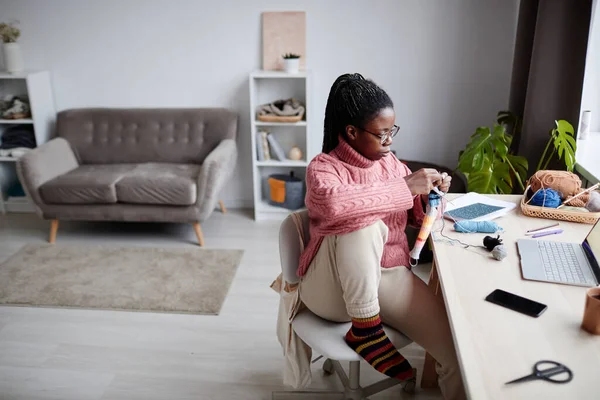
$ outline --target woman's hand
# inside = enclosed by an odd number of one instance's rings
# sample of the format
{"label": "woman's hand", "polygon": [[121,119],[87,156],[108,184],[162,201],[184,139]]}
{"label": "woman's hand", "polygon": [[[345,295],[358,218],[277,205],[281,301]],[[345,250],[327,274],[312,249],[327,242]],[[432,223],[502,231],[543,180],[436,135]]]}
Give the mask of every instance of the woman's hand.
{"label": "woman's hand", "polygon": [[449,191],[452,179],[451,175],[450,177],[446,172],[443,172],[441,175],[442,179],[442,183],[439,185],[439,189],[443,192],[446,193]]}
{"label": "woman's hand", "polygon": [[[441,186],[444,184],[444,180],[441,174],[436,170],[428,168],[423,168],[405,177],[404,178],[408,187],[413,195],[429,194],[433,187],[440,186],[440,190],[444,191],[444,187],[448,189],[450,185],[449,181],[445,182],[447,186]],[[446,173],[446,179],[450,178]]]}

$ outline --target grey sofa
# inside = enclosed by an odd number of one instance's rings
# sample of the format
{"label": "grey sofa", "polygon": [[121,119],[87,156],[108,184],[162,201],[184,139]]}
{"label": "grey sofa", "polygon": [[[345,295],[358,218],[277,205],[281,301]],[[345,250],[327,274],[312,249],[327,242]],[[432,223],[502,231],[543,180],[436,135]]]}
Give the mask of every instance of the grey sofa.
{"label": "grey sofa", "polygon": [[[225,109],[109,109],[96,108],[64,110],[57,115],[57,137],[21,157],[16,165],[19,178],[41,217],[52,221],[49,242],[54,243],[59,220],[176,222],[193,224],[200,244],[204,242],[200,223],[209,217],[217,205],[219,192],[233,173],[237,158],[236,138],[237,132],[237,114]],[[220,201],[221,209],[225,212],[224,206]]]}

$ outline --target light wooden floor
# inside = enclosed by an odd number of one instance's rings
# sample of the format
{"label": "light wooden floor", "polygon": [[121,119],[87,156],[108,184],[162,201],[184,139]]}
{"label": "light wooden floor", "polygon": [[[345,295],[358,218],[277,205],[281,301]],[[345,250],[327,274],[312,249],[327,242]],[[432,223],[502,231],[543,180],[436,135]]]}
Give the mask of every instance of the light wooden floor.
{"label": "light wooden floor", "polygon": [[[225,399],[271,399],[271,391],[285,389],[281,384],[282,352],[275,335],[275,326],[278,297],[268,286],[279,272],[277,240],[279,222],[254,222],[245,212],[233,211],[224,215],[216,211],[203,227],[207,248],[238,248],[246,251],[220,316],[203,316],[67,309],[0,307],[0,400],[75,399],[80,400]],[[106,244],[157,247],[188,247],[197,245],[192,225],[166,224],[75,223],[61,222],[56,243]],[[0,217],[0,263],[26,243],[43,243],[47,238],[49,223],[32,214],[10,214]],[[439,390],[419,390],[416,396],[404,396],[397,386],[372,399],[440,399]],[[336,377],[322,377],[319,361],[313,370],[313,389],[338,387]],[[425,351],[413,344],[402,352],[421,370]],[[362,373],[363,383],[367,384],[380,379],[381,375],[365,364]],[[420,267],[420,275],[427,275],[427,266]]]}

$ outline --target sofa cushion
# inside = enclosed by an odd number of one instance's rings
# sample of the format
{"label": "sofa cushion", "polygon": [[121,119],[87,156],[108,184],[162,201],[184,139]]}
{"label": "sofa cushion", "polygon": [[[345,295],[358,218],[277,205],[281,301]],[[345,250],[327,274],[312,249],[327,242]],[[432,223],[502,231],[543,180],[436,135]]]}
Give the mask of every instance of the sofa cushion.
{"label": "sofa cushion", "polygon": [[127,173],[116,185],[118,203],[151,204],[190,206],[195,203],[197,198],[197,179],[200,169],[200,165],[190,164],[147,163],[138,165],[134,170]]}
{"label": "sofa cushion", "polygon": [[117,202],[117,197],[115,185],[127,172],[131,171],[135,168],[135,164],[113,164],[111,165],[83,165],[71,171],[57,177],[47,182],[40,187],[40,195],[45,203],[52,204],[113,204]]}
{"label": "sofa cushion", "polygon": [[178,108],[143,109],[82,108],[61,111],[57,117],[57,135],[67,140],[77,155],[81,164],[116,164],[153,162],[164,163],[201,164],[207,156],[223,139],[235,139],[237,130],[237,115],[233,111],[215,108],[182,109]]}

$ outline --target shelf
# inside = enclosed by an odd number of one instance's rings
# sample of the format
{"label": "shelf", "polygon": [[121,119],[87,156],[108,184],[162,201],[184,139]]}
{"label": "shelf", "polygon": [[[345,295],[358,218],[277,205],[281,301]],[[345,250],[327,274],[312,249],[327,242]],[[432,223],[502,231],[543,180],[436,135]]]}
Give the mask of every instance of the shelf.
{"label": "shelf", "polygon": [[254,78],[306,78],[309,73],[306,71],[300,71],[297,73],[287,73],[283,71],[273,71],[257,70],[250,75]]}
{"label": "shelf", "polygon": [[308,162],[302,160],[302,161],[287,160],[283,161],[271,160],[269,161],[256,161],[256,165],[260,167],[304,167],[308,166]]}
{"label": "shelf", "polygon": [[0,79],[26,79],[29,74],[35,72],[33,71],[23,71],[15,73],[9,73],[5,71],[1,71],[3,72],[0,72]]}
{"label": "shelf", "polygon": [[18,159],[19,158],[7,156],[0,156],[0,161],[5,162],[16,162]]}
{"label": "shelf", "polygon": [[33,119],[0,119],[0,124],[32,124],[34,123]]}
{"label": "shelf", "polygon": [[294,123],[290,122],[268,122],[256,121],[256,120],[252,122],[257,126],[264,126],[266,127],[271,126],[275,127],[276,126],[280,127],[287,126],[305,127],[307,126],[307,122],[306,121],[302,121]]}

